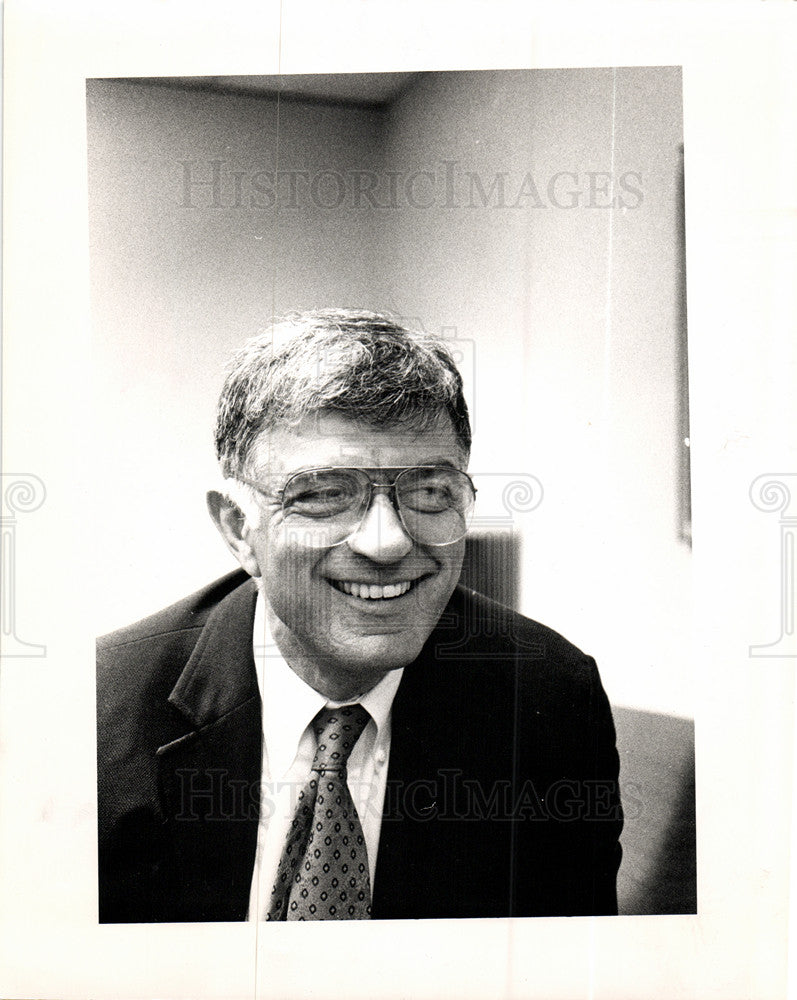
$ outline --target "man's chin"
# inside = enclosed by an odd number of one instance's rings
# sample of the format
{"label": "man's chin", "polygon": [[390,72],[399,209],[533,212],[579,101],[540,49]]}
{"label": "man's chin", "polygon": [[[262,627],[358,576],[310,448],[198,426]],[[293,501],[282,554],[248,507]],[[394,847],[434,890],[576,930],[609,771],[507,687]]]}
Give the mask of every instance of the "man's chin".
{"label": "man's chin", "polygon": [[425,631],[421,634],[413,632],[376,634],[358,637],[354,640],[342,644],[334,659],[337,666],[358,674],[383,673],[407,666],[418,657],[429,632]]}

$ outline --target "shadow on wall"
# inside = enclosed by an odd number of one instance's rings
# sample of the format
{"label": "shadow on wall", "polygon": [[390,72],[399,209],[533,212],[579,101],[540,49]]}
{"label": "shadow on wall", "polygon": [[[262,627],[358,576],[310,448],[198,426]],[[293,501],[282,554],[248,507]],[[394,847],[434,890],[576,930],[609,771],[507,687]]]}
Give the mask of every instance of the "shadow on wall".
{"label": "shadow on wall", "polygon": [[621,788],[626,819],[622,837],[623,859],[618,878],[618,901],[620,915],[688,914],[697,912],[694,748],[694,723],[690,720],[615,706],[613,710],[621,765]]}

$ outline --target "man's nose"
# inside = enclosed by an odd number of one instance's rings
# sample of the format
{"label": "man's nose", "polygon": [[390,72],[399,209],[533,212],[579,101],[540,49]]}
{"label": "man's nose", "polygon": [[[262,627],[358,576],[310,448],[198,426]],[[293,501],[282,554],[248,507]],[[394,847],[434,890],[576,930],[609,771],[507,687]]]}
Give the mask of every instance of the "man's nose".
{"label": "man's nose", "polygon": [[410,552],[413,546],[412,540],[406,531],[389,497],[378,493],[373,499],[358,529],[348,540],[349,547],[355,552],[375,562],[389,563],[398,561]]}

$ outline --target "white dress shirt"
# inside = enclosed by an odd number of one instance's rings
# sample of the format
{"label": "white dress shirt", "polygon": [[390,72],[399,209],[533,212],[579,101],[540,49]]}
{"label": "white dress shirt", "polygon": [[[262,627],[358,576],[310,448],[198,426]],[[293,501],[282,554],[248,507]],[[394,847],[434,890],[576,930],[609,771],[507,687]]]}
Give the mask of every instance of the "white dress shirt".
{"label": "white dress shirt", "polygon": [[[320,709],[355,703],[330,701],[303,681],[289,666],[280,653],[270,633],[263,596],[258,594],[254,627],[253,647],[263,711],[264,738],[258,843],[250,895],[249,920],[264,919],[269,908],[271,893],[289,826],[294,815],[299,794],[310,777],[317,740],[311,724]],[[372,890],[375,882],[375,867],[380,835],[390,749],[392,704],[404,669],[389,671],[375,687],[355,700],[366,708],[371,718],[351,753],[347,767],[348,785],[362,825],[367,850]]]}

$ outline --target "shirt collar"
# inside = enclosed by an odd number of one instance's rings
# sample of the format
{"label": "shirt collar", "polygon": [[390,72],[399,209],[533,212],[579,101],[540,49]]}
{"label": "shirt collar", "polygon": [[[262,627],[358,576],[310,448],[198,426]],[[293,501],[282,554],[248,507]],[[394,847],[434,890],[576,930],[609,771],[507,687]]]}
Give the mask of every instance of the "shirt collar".
{"label": "shirt collar", "polygon": [[[324,707],[339,707],[352,701],[338,702],[327,699],[310,686],[291,669],[280,652],[270,632],[263,594],[259,590],[256,603],[253,637],[253,647],[258,683],[263,709],[263,727],[266,755],[271,780],[279,780],[285,776],[294,761],[303,734],[317,713]],[[376,741],[382,741],[387,735],[392,704],[403,675],[404,667],[388,672],[373,688],[357,699],[369,713],[376,727]]]}

